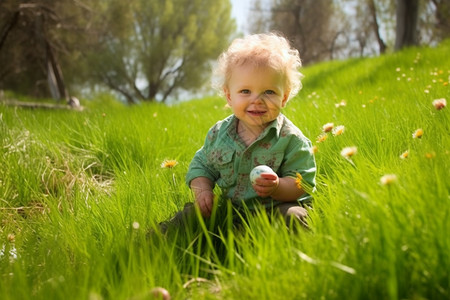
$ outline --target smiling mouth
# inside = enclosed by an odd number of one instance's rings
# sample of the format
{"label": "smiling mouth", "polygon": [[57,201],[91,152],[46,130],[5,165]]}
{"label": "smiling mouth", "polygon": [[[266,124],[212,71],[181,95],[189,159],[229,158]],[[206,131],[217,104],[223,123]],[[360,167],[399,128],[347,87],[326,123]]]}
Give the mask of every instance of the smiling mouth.
{"label": "smiling mouth", "polygon": [[267,111],[263,111],[249,110],[251,111],[247,111],[247,113],[253,116],[261,116],[265,115]]}

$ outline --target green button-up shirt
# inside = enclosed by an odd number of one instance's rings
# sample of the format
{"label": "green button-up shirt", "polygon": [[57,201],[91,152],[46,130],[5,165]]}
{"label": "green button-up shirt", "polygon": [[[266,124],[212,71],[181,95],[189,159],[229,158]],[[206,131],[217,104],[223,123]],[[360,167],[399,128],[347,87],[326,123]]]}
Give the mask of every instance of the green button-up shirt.
{"label": "green button-up shirt", "polygon": [[[246,146],[237,133],[238,119],[233,115],[217,123],[209,130],[203,147],[198,150],[190,164],[186,177],[186,182],[189,186],[192,179],[199,177],[207,177],[221,188],[222,197],[231,199],[234,205],[242,207],[244,202],[248,208],[253,209],[258,202],[266,207],[275,206],[280,202],[269,197],[263,198],[259,197],[252,187],[249,177],[251,170],[257,165],[269,165],[279,177],[289,176],[295,178],[297,173],[300,173],[304,181],[314,188],[315,184],[316,166],[315,160],[311,150],[311,143],[293,123],[280,113],[277,119],[270,123],[251,145]],[[303,195],[298,201],[310,201],[310,195]]]}

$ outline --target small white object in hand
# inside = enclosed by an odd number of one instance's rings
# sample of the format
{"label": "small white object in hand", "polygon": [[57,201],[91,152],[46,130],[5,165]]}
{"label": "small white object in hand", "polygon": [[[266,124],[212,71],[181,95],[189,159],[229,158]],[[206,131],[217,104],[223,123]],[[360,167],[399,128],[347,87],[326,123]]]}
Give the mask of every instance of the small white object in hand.
{"label": "small white object in hand", "polygon": [[252,169],[252,170],[250,173],[250,180],[252,184],[255,184],[256,179],[260,178],[262,173],[275,173],[269,166],[263,165],[259,165]]}

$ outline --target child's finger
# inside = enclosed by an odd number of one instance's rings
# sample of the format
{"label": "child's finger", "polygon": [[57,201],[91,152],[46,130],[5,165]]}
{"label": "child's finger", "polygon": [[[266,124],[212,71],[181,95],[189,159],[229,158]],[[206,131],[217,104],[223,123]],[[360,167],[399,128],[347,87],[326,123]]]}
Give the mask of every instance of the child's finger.
{"label": "child's finger", "polygon": [[203,206],[203,215],[207,217],[209,217],[211,213],[211,209],[206,201],[205,203],[204,201]]}
{"label": "child's finger", "polygon": [[198,201],[197,204],[203,216],[207,217],[211,214],[211,210],[210,209],[208,206],[207,201],[201,200],[202,201]]}
{"label": "child's finger", "polygon": [[269,179],[259,178],[255,181],[255,185],[261,187],[271,187],[275,185],[277,185],[277,179]]}
{"label": "child's finger", "polygon": [[210,199],[205,199],[205,204],[207,211],[208,218],[210,216],[211,216],[213,208],[213,200],[212,198]]}
{"label": "child's finger", "polygon": [[263,173],[259,176],[262,178],[268,180],[275,180],[279,177],[276,174],[272,173]]}

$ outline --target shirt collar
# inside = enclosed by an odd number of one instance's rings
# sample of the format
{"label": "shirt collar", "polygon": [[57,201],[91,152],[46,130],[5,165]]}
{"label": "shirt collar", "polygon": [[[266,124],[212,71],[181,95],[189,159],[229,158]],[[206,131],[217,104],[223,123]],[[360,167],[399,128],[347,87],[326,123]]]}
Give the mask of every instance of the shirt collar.
{"label": "shirt collar", "polygon": [[[280,113],[277,118],[268,125],[261,134],[260,137],[261,138],[267,135],[271,130],[275,130],[276,131],[277,139],[278,137],[279,139],[284,120],[284,115]],[[237,130],[238,120],[235,115],[232,115],[230,121],[227,131],[229,135],[230,136],[237,140],[238,138],[237,134]]]}
{"label": "shirt collar", "polygon": [[284,119],[284,115],[280,113],[277,118],[268,125],[263,132],[262,135],[266,135],[272,128],[276,131],[277,138],[279,138],[281,133],[282,128]]}

